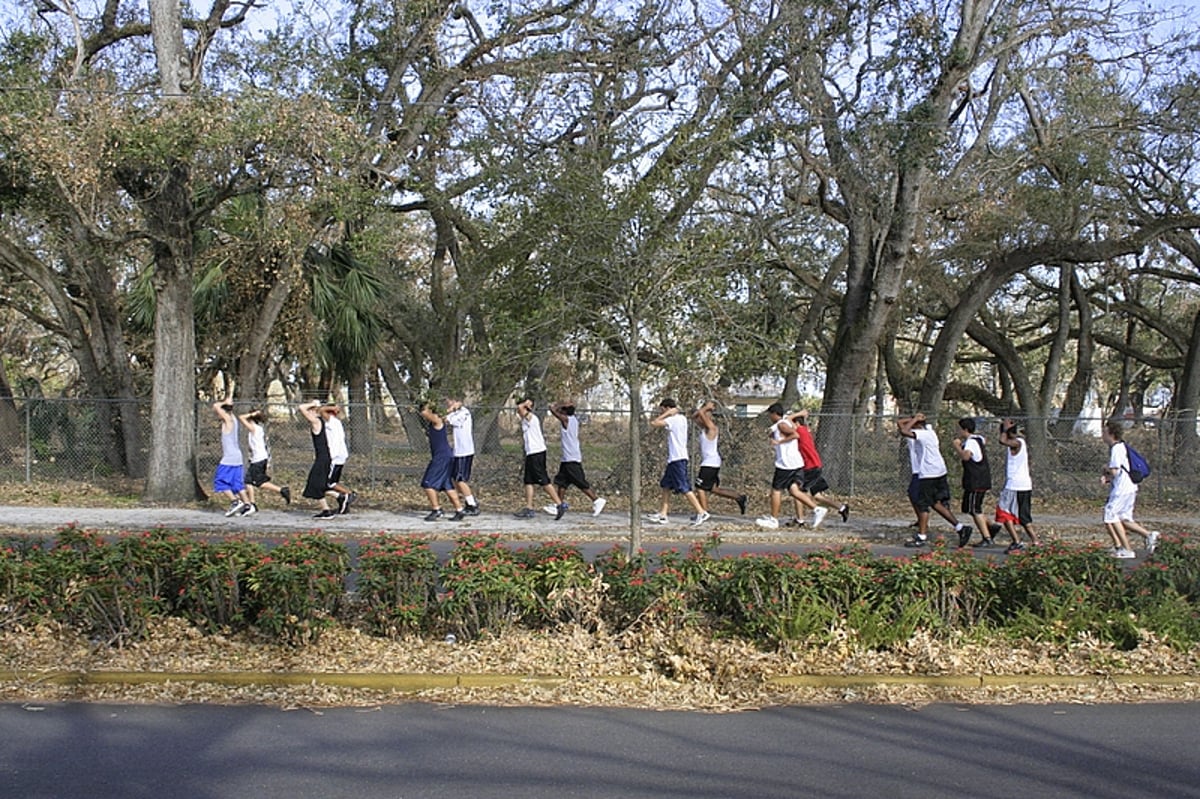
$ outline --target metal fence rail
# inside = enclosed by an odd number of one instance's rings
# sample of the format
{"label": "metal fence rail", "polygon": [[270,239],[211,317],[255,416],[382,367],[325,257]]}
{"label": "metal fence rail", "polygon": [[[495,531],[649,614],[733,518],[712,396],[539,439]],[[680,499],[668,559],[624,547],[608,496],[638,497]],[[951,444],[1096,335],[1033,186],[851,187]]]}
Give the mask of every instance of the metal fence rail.
{"label": "metal fence rail", "polygon": [[[95,483],[123,476],[113,455],[114,439],[109,429],[115,403],[93,400],[38,399],[17,402],[19,428],[8,433],[0,455],[0,483],[86,481]],[[352,457],[346,468],[347,483],[361,489],[416,487],[429,455],[419,418],[409,409],[350,406],[345,410]],[[1031,464],[1036,492],[1045,502],[1055,498],[1099,500],[1105,495],[1097,480],[1108,451],[1099,435],[1101,419],[1078,419],[1063,435],[1061,422],[1034,419],[1023,422],[1040,435],[1031,437]],[[896,433],[895,420],[869,416],[837,418],[853,430],[849,452],[822,452],[828,471],[840,476],[833,490],[840,495],[899,496],[910,475],[906,447]],[[522,441],[517,416],[512,408],[474,408],[476,461],[473,483],[481,492],[516,502],[521,490]],[[629,415],[627,411],[579,410],[586,475],[603,494],[626,493],[630,487]],[[1183,509],[1197,506],[1195,470],[1182,465],[1193,461],[1176,450],[1170,430],[1152,420],[1137,426],[1129,422],[1126,436],[1156,467],[1141,491],[1143,501]],[[762,417],[720,416],[723,486],[760,495],[770,482],[773,455],[765,434],[768,424]],[[301,484],[313,459],[308,425],[293,406],[272,406],[266,433],[272,454],[271,472],[277,483]],[[218,424],[207,404],[197,404],[196,470],[205,486],[220,456]],[[655,496],[666,448],[662,431],[649,427],[643,418],[643,487]],[[996,442],[998,419],[979,419],[979,432],[987,438],[995,489],[1003,485],[1004,451]],[[935,421],[954,487],[960,470],[949,441],[957,429],[953,418]],[[558,423],[546,413],[544,427],[552,474],[559,454]],[[143,442],[150,442],[149,402],[138,407],[137,417]],[[696,425],[691,426],[693,468],[698,462]],[[814,429],[823,422],[814,416]]]}

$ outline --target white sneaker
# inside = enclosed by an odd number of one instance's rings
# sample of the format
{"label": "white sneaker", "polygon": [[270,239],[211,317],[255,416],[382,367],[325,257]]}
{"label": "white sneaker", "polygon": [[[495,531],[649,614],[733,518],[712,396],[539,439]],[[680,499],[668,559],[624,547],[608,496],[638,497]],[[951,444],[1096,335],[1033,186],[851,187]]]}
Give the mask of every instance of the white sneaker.
{"label": "white sneaker", "polygon": [[772,516],[765,515],[757,518],[755,521],[756,525],[765,529],[778,529],[779,525],[779,522],[777,518]]}
{"label": "white sneaker", "polygon": [[1145,544],[1145,550],[1147,554],[1154,554],[1161,533],[1157,531],[1150,531],[1146,537]]}
{"label": "white sneaker", "polygon": [[558,512],[556,505],[551,504],[543,506],[542,510],[549,515],[556,516]]}
{"label": "white sneaker", "polygon": [[702,512],[696,516],[692,522],[692,526],[698,526],[702,524],[706,521],[710,519],[710,513],[706,512]]}
{"label": "white sneaker", "polygon": [[607,500],[601,497],[594,500],[592,508],[593,515],[597,516],[601,514],[606,506]]}
{"label": "white sneaker", "polygon": [[668,524],[668,516],[658,513],[646,515],[645,520],[650,523],[657,524]]}
{"label": "white sneaker", "polygon": [[819,527],[830,510],[824,507],[816,507],[813,512],[814,516],[812,526],[813,530]]}
{"label": "white sneaker", "polygon": [[1115,552],[1115,557],[1119,559],[1132,559],[1136,558],[1136,554],[1131,549],[1120,548]]}
{"label": "white sneaker", "polygon": [[224,515],[227,517],[233,516],[240,513],[246,503],[239,499],[233,501]]}

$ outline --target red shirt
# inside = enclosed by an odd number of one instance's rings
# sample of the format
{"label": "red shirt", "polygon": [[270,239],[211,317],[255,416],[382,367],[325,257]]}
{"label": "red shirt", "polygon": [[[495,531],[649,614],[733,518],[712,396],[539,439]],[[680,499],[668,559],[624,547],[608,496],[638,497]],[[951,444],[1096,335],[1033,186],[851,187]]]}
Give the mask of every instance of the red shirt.
{"label": "red shirt", "polygon": [[800,452],[804,462],[804,469],[812,469],[821,467],[822,463],[810,431],[806,425],[796,424],[795,428],[798,438],[798,444]]}

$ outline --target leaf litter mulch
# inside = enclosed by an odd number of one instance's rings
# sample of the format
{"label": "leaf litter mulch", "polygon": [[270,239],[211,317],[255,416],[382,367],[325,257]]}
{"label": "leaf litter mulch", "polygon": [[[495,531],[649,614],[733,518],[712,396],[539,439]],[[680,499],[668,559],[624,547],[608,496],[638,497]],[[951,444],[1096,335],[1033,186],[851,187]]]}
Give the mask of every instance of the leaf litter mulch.
{"label": "leaf litter mulch", "polygon": [[[248,636],[205,635],[180,619],[156,622],[146,639],[116,649],[51,627],[0,631],[0,701],[31,703],[58,701],[261,704],[290,708],[365,706],[411,701],[463,704],[608,706],[665,710],[736,711],[791,704],[890,703],[918,706],[932,702],[979,703],[1089,703],[1200,700],[1200,651],[1181,652],[1147,639],[1133,651],[1121,651],[1085,638],[1067,645],[1012,646],[1004,643],[945,642],[920,634],[892,651],[857,651],[848,637],[822,646],[787,646],[768,652],[741,641],[715,637],[689,626],[661,629],[648,625],[611,636],[574,627],[547,633],[517,630],[465,644],[415,638],[388,640],[338,626],[307,646],[293,647],[265,643]],[[298,686],[270,678],[295,675],[457,675],[462,683],[400,689],[331,684],[320,676]],[[145,683],[53,679],[66,672],[85,676],[123,671],[138,675],[231,673],[263,676],[264,682],[230,685],[186,678]],[[491,674],[494,684],[469,678]],[[809,684],[791,684],[803,674]]]}

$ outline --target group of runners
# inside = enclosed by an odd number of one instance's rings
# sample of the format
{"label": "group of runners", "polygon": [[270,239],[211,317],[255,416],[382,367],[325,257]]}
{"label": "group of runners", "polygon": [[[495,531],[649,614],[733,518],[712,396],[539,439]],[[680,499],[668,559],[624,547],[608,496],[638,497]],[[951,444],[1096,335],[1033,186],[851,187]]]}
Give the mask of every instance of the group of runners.
{"label": "group of runners", "polygon": [[[232,385],[225,398],[213,403],[212,408],[220,423],[222,456],[214,473],[213,490],[230,501],[225,516],[247,516],[258,512],[256,489],[262,489],[277,492],[288,505],[292,501],[291,487],[274,483],[268,473],[270,456],[265,435],[266,414],[260,409],[237,415],[234,411],[233,390]],[[345,431],[339,416],[340,410],[337,405],[314,400],[299,405],[298,410],[309,424],[314,448],[314,461],[309,471],[302,496],[317,502],[316,518],[329,518],[347,513],[358,494],[341,483],[343,469],[349,455]],[[250,466],[245,466],[239,438],[241,425],[246,427]]]}
{"label": "group of runners", "polygon": [[[899,419],[897,429],[908,444],[912,474],[907,494],[917,515],[916,532],[904,545],[917,548],[927,546],[930,511],[935,512],[955,527],[959,547],[971,546],[985,548],[996,547],[995,536],[1004,530],[1010,539],[1006,553],[1022,552],[1026,547],[1022,533],[1032,546],[1040,543],[1033,524],[1032,511],[1033,484],[1029,464],[1028,445],[1022,428],[1010,418],[1001,421],[998,439],[1005,452],[1005,482],[997,500],[994,523],[989,521],[983,511],[984,498],[991,488],[991,471],[984,437],[976,432],[975,418],[960,418],[953,446],[962,463],[962,511],[974,524],[960,523],[950,508],[950,493],[947,470],[936,432],[930,427],[923,413]],[[1147,554],[1153,554],[1160,535],[1136,522],[1133,516],[1139,482],[1132,464],[1132,449],[1123,441],[1124,427],[1120,421],[1110,420],[1103,426],[1102,437],[1109,450],[1109,459],[1101,471],[1101,483],[1111,488],[1102,519],[1113,545],[1109,554],[1120,559],[1136,558],[1128,539],[1129,530],[1142,536]],[[979,532],[979,540],[971,544],[975,532]]]}
{"label": "group of runners", "polygon": [[[928,546],[931,511],[953,525],[959,547],[995,548],[997,534],[1007,533],[1009,554],[1040,543],[1032,518],[1033,487],[1025,432],[1011,419],[1001,420],[998,440],[1005,453],[1005,482],[999,493],[993,522],[984,513],[984,501],[993,484],[986,442],[972,417],[959,418],[952,446],[962,465],[962,511],[971,523],[960,522],[952,510],[948,471],[937,434],[923,413],[900,418],[896,428],[908,447],[912,475],[906,492],[916,516],[916,530],[904,546],[915,548]],[[663,398],[650,425],[665,431],[667,452],[658,511],[644,516],[647,523],[668,524],[672,496],[683,495],[691,510],[688,522],[697,527],[710,519],[712,497],[732,500],[744,516],[750,495],[721,486],[720,434],[714,401],[705,401],[689,415],[681,411],[675,398]],[[755,519],[757,527],[804,526],[819,528],[831,509],[848,521],[850,504],[832,496],[810,428],[808,410],[789,412],[778,402],[765,409],[772,425],[765,431],[775,458],[767,513]],[[539,487],[551,501],[541,510],[559,520],[568,512],[567,491],[574,486],[591,502],[592,515],[599,515],[607,505],[585,476],[575,404],[568,402],[551,403],[548,409],[560,432],[561,456],[557,474],[550,478],[543,422],[532,398],[522,398],[516,405],[522,433],[524,506],[514,515],[519,518],[537,517],[536,497]],[[481,511],[470,484],[475,452],[472,414],[460,398],[446,398],[443,410],[427,400],[417,407],[428,437],[430,459],[420,483],[430,506],[425,521],[460,521]],[[290,505],[291,489],[274,483],[268,473],[269,453],[264,434],[265,412],[257,410],[235,415],[232,391],[212,406],[221,426],[222,455],[214,477],[214,490],[229,500],[228,516],[257,513],[256,489],[275,491]],[[309,425],[315,453],[302,496],[317,502],[317,519],[346,514],[358,495],[342,483],[342,473],[349,454],[339,406],[314,400],[296,406]],[[1132,518],[1138,489],[1122,424],[1114,420],[1104,425],[1102,436],[1109,449],[1109,460],[1101,471],[1101,482],[1111,487],[1103,518],[1115,558],[1134,558],[1128,531],[1142,535],[1147,553],[1153,553],[1160,533],[1146,529]],[[700,464],[693,487],[689,456],[689,420],[697,423]],[[245,468],[238,435],[240,426],[246,427],[250,464]],[[794,515],[781,522],[785,493],[793,501]],[[447,497],[452,511],[442,511],[440,495]]]}

